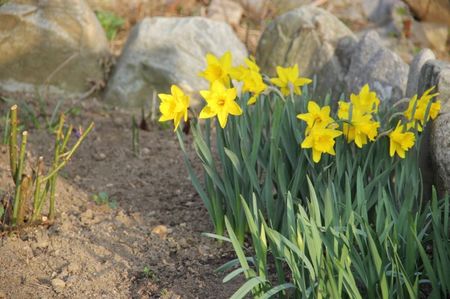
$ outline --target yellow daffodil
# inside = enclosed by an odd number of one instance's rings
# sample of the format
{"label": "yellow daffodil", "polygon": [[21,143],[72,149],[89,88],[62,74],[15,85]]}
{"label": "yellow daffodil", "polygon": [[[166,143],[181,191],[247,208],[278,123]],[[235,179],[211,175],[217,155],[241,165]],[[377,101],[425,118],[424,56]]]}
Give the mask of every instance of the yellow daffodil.
{"label": "yellow daffodil", "polygon": [[235,88],[228,88],[223,85],[220,81],[213,82],[210,90],[204,90],[199,92],[206,101],[207,105],[201,110],[199,117],[203,119],[207,118],[211,118],[217,115],[220,125],[223,129],[226,126],[228,117],[229,114],[234,115],[241,115],[242,111],[238,104],[235,101],[237,93]]}
{"label": "yellow daffodil", "polygon": [[182,119],[187,122],[188,116],[188,112],[189,104],[190,100],[188,96],[184,94],[182,90],[176,85],[171,85],[171,94],[158,94],[159,98],[161,99],[161,103],[159,108],[162,115],[159,119],[160,122],[168,121],[173,119],[175,128],[174,131],[176,131]]}
{"label": "yellow daffodil", "polygon": [[257,72],[253,71],[249,71],[247,75],[244,78],[243,91],[251,92],[253,94],[250,98],[246,104],[251,105],[255,103],[258,96],[266,90],[267,86],[263,81],[261,74]]}
{"label": "yellow daffodil", "polygon": [[[436,101],[430,104],[430,102],[439,93],[430,94],[434,87],[429,88],[431,89],[426,90],[422,96],[418,99],[417,95],[411,98],[407,110],[403,113],[409,122],[407,126],[409,127],[407,128],[414,127],[417,122],[417,129],[419,132],[423,130],[423,127],[427,121],[431,118],[433,120],[438,116],[441,106],[441,101]],[[429,105],[430,105],[429,112],[427,116],[426,115],[427,110]]]}
{"label": "yellow daffodil", "polygon": [[375,141],[375,139],[378,134],[378,129],[381,125],[379,123],[370,120],[366,122],[355,122],[351,124],[343,123],[343,132],[346,138],[349,143],[354,141],[357,146],[361,148],[368,143],[368,140]]}
{"label": "yellow daffodil", "polygon": [[315,126],[319,126],[325,128],[330,128],[334,129],[337,128],[337,124],[334,121],[330,116],[330,106],[325,106],[321,108],[317,103],[313,101],[308,101],[308,113],[298,114],[297,118],[302,120],[306,122],[307,126],[306,133],[308,134],[311,129]]}
{"label": "yellow daffodil", "polygon": [[343,133],[349,143],[353,141],[359,148],[361,148],[370,141],[374,141],[378,133],[378,128],[380,127],[380,123],[373,120],[372,118],[372,114],[377,112],[380,102],[375,92],[370,91],[368,84],[365,84],[358,95],[352,93],[350,97],[350,102],[338,101],[339,107],[337,115],[339,119],[346,121],[343,125]]}
{"label": "yellow daffodil", "polygon": [[224,86],[229,87],[230,85],[230,80],[229,75],[232,68],[232,55],[230,51],[226,51],[224,55],[219,58],[210,53],[207,54],[206,57],[207,66],[205,70],[199,73],[199,75],[209,81],[211,84],[216,81],[220,81]]}
{"label": "yellow daffodil", "polygon": [[259,68],[255,62],[251,59],[247,58],[245,61],[246,66],[240,66],[233,68],[230,72],[230,76],[234,79],[243,82],[242,89],[243,92],[249,92],[253,94],[246,104],[251,105],[255,103],[259,95],[265,91],[267,87],[263,80],[262,76],[259,71]]}
{"label": "yellow daffodil", "polygon": [[334,147],[335,143],[335,139],[343,133],[337,130],[325,128],[318,126],[314,126],[301,144],[301,148],[312,148],[312,152],[313,160],[315,163],[319,162],[323,153],[327,153],[331,155],[335,155]]}
{"label": "yellow daffodil", "polygon": [[365,84],[361,89],[358,95],[354,94],[350,94],[350,101],[356,109],[357,109],[364,113],[376,113],[378,110],[378,106],[379,108],[380,101],[377,96],[376,92],[372,91],[370,91],[369,85]]}
{"label": "yellow daffodil", "polygon": [[415,141],[415,137],[414,133],[410,132],[403,132],[403,129],[399,122],[396,127],[394,131],[393,131],[389,134],[390,144],[390,156],[393,157],[395,153],[401,158],[405,158],[405,152],[407,151],[414,145]]}
{"label": "yellow daffodil", "polygon": [[380,123],[372,120],[372,114],[364,114],[360,111],[354,108],[352,111],[351,121],[349,118],[349,112],[344,113],[340,114],[344,116],[342,119],[348,121],[343,124],[343,132],[346,138],[349,143],[354,141],[356,145],[361,149],[364,145],[368,143],[368,139],[373,142],[378,134],[378,128],[380,127]]}
{"label": "yellow daffodil", "polygon": [[294,94],[301,95],[301,91],[300,87],[307,84],[311,83],[312,81],[311,79],[299,77],[299,71],[298,66],[296,63],[293,67],[289,67],[285,68],[279,66],[278,65],[276,69],[278,77],[270,79],[272,80],[270,81],[281,89],[281,93],[285,96],[289,95],[291,93],[291,89]]}
{"label": "yellow daffodil", "polygon": [[349,118],[350,104],[349,102],[340,101],[339,100],[338,105],[339,106],[337,114],[339,119],[346,120],[350,119]]}

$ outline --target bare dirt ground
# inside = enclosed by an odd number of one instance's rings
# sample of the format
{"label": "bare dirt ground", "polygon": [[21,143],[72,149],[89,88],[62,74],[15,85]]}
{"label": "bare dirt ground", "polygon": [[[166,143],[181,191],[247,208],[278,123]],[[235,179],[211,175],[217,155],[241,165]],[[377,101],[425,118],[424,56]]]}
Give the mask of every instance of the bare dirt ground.
{"label": "bare dirt ground", "polygon": [[[0,240],[0,298],[228,298],[237,288],[239,284],[222,284],[223,275],[213,272],[216,268],[233,257],[231,248],[201,235],[202,232],[211,232],[212,228],[206,210],[190,183],[174,133],[155,124],[150,126],[150,131],[140,131],[141,157],[135,157],[131,149],[131,114],[116,110],[106,109],[87,101],[82,103],[80,116],[70,118],[71,123],[87,125],[90,120],[95,121],[96,126],[67,167],[62,171],[57,190],[57,202],[58,216],[56,223],[48,228],[42,227],[31,227],[20,231],[1,235]],[[30,130],[29,162],[41,155],[50,161],[53,139],[47,129]],[[0,195],[6,196],[12,191],[7,148],[0,145]],[[96,204],[92,199],[92,195],[104,191],[117,203],[117,207]],[[7,107],[0,105],[2,116],[6,113]]]}

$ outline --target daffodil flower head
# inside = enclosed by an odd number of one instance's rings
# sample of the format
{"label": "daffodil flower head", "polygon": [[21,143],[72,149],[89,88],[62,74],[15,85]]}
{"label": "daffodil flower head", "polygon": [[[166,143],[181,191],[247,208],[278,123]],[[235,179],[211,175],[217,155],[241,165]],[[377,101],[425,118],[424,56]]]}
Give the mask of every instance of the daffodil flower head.
{"label": "daffodil flower head", "polygon": [[335,146],[335,140],[338,136],[342,135],[342,132],[334,129],[325,128],[318,126],[314,126],[306,137],[301,144],[301,148],[312,148],[312,154],[313,160],[316,164],[321,160],[321,156],[323,153],[327,153],[331,155],[335,155],[334,144]]}
{"label": "daffodil flower head", "polygon": [[301,87],[312,82],[312,79],[299,77],[299,71],[297,63],[294,66],[285,68],[279,66],[278,65],[276,69],[278,77],[271,79],[271,82],[280,88],[282,94],[285,96],[289,95],[291,92],[298,95],[301,95],[301,91],[300,87]]}
{"label": "daffodil flower head", "polygon": [[[346,112],[341,112],[341,113],[346,121],[343,125],[343,133],[349,143],[353,141],[360,148],[361,148],[370,141],[375,141],[375,139],[378,134],[378,128],[380,127],[380,123],[372,120],[372,114],[365,114],[356,108]],[[349,118],[351,113],[351,119]],[[345,105],[342,106],[345,107]]]}
{"label": "daffodil flower head", "polygon": [[318,126],[325,128],[333,128],[333,129],[337,128],[337,124],[334,121],[330,116],[330,110],[331,112],[330,106],[325,106],[321,108],[317,103],[313,101],[309,101],[307,109],[308,109],[308,113],[298,114],[297,118],[306,122],[307,124],[306,133],[308,134],[313,127]]}
{"label": "daffodil flower head", "polygon": [[237,92],[235,88],[227,88],[221,81],[216,81],[212,83],[210,90],[204,90],[200,91],[201,96],[206,100],[207,104],[200,112],[199,118],[203,119],[210,118],[217,116],[219,121],[220,126],[223,128],[226,126],[229,114],[238,116],[242,114],[242,110],[235,100],[237,95]]}
{"label": "daffodil flower head", "polygon": [[[414,127],[417,123],[417,128],[420,133],[423,129],[423,127],[427,121],[431,118],[433,120],[438,116],[441,106],[441,102],[437,101],[430,103],[432,99],[438,95],[438,93],[430,94],[434,87],[434,86],[424,92],[422,96],[418,99],[417,95],[414,95],[409,102],[408,109],[403,113],[409,122],[408,127]],[[429,108],[428,114],[426,113]]]}
{"label": "daffodil flower head", "polygon": [[209,81],[211,85],[214,81],[220,81],[224,86],[229,87],[230,85],[230,79],[229,75],[232,68],[232,55],[230,51],[227,51],[219,58],[209,52],[206,57],[207,66],[205,70],[199,73],[199,75]]}
{"label": "daffodil flower head", "polygon": [[414,133],[410,132],[404,132],[404,127],[399,121],[396,127],[388,136],[390,140],[390,156],[392,157],[396,154],[401,158],[405,158],[405,154],[408,150],[414,146],[415,141],[415,137]]}
{"label": "daffodil flower head", "polygon": [[250,71],[260,72],[260,69],[258,65],[257,65],[255,60],[254,57],[250,57],[245,59],[245,63]]}
{"label": "daffodil flower head", "polygon": [[246,58],[245,62],[246,66],[240,66],[232,68],[230,72],[230,75],[232,79],[242,82],[242,92],[248,92],[252,93],[252,95],[246,104],[251,105],[255,103],[259,95],[265,91],[267,87],[263,80],[263,78],[259,71],[260,69],[257,65],[254,60],[250,58]]}
{"label": "daffodil flower head", "polygon": [[250,70],[248,74],[244,78],[243,91],[251,92],[253,94],[251,98],[250,98],[246,104],[251,105],[255,103],[258,96],[266,90],[267,86],[263,81],[262,75],[258,72]]}
{"label": "daffodil flower head", "polygon": [[182,119],[186,122],[188,118],[188,109],[190,104],[190,100],[189,96],[185,95],[183,91],[176,85],[171,85],[171,94],[157,94],[161,101],[160,107],[159,108],[162,115],[159,119],[160,122],[168,121],[173,119],[175,128],[174,131],[176,131]]}
{"label": "daffodil flower head", "polygon": [[379,98],[377,96],[376,92],[370,90],[369,84],[365,84],[361,89],[359,93],[360,94],[351,94],[350,97],[350,101],[356,109],[357,109],[364,113],[377,113],[380,102]]}

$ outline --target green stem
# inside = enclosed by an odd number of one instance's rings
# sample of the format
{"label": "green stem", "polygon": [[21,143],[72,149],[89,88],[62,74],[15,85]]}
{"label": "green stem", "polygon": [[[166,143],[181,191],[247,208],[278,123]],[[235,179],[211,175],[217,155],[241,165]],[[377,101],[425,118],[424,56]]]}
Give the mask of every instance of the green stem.
{"label": "green stem", "polygon": [[47,175],[42,179],[42,183],[47,181],[62,169],[72,157],[75,152],[78,148],[89,132],[93,129],[95,123],[91,123],[89,127],[86,130],[81,136],[69,152],[62,154],[61,153],[61,157],[64,157],[63,161]]}
{"label": "green stem", "polygon": [[31,177],[27,175],[23,175],[23,177],[21,181],[21,188],[20,195],[18,212],[17,219],[17,224],[21,226],[24,222],[24,220],[28,203],[28,201],[30,193],[30,188],[32,183],[31,178]]}
{"label": "green stem", "polygon": [[[64,138],[63,142],[60,141],[63,139],[63,128],[65,119],[64,114],[61,114],[59,121],[58,128],[56,133],[54,149],[54,157],[52,165],[52,170],[57,168],[59,161],[60,157],[60,153],[65,140],[67,144],[67,138]],[[50,195],[49,218],[50,221],[54,219],[55,213],[55,194],[56,186],[57,172],[50,178]]]}
{"label": "green stem", "polygon": [[17,136],[17,105],[15,105],[10,108],[10,124],[11,130],[9,143],[10,153],[10,163],[11,175],[16,185],[18,181],[16,176],[17,170]]}
{"label": "green stem", "polygon": [[[37,217],[41,215],[42,208],[44,203],[45,199],[46,198],[50,188],[50,183],[48,180],[47,182],[44,189],[39,195],[40,201],[37,207],[36,211],[36,220],[38,220]],[[42,179],[41,181],[41,187],[42,185]]]}
{"label": "green stem", "polygon": [[43,199],[41,191],[41,180],[43,169],[43,157],[41,156],[38,161],[36,171],[35,188],[33,206],[33,211],[32,215],[31,222],[33,222],[37,221],[40,214],[39,206],[41,206],[40,202],[44,200]]}
{"label": "green stem", "polygon": [[27,135],[27,131],[22,132],[22,138],[20,152],[16,175],[16,187],[14,199],[13,212],[12,224],[14,227],[17,223],[17,219],[19,211],[20,203],[20,196],[21,190],[22,176],[24,165],[25,155],[26,151]]}

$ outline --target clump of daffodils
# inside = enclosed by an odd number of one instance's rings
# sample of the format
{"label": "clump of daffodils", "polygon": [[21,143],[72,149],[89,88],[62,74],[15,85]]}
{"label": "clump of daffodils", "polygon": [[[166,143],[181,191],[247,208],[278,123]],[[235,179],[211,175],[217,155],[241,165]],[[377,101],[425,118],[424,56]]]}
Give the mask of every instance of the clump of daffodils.
{"label": "clump of daffodils", "polygon": [[[366,83],[357,94],[351,94],[349,101],[339,101],[337,113],[333,116],[331,107],[327,105],[322,107],[312,100],[307,103],[307,111],[296,115],[298,119],[305,122],[306,126],[303,139],[298,141],[302,149],[311,149],[313,162],[319,163],[323,154],[336,155],[335,148],[336,140],[341,136],[350,144],[354,143],[356,147],[360,149],[386,135],[389,139],[389,153],[392,158],[396,154],[401,158],[406,158],[406,152],[414,146],[417,133],[422,131],[427,121],[435,119],[439,115],[440,101],[435,100],[437,93],[432,93],[433,87],[426,91],[420,98],[416,95],[410,99],[408,107],[394,128],[390,127],[388,123],[382,125],[379,107],[381,102],[376,93]],[[301,95],[303,86],[310,84],[312,80],[308,78],[300,77],[298,65],[276,68],[277,77],[265,79],[253,58],[246,58],[244,65],[232,66],[232,54],[228,50],[220,58],[208,53],[206,57],[206,68],[198,74],[209,82],[209,89],[199,91],[206,103],[200,112],[198,118],[205,119],[217,117],[220,127],[225,130],[229,116],[238,117],[243,114],[243,104],[240,100],[244,95],[248,95],[248,99],[245,104],[250,106],[256,103],[262,94],[270,93],[274,89],[278,89],[280,95],[294,101],[294,95]],[[178,87],[174,84],[171,88],[171,94],[158,94],[161,101],[160,110],[162,115],[159,121],[166,121],[173,120],[176,131],[182,119],[187,122],[190,98]]]}

